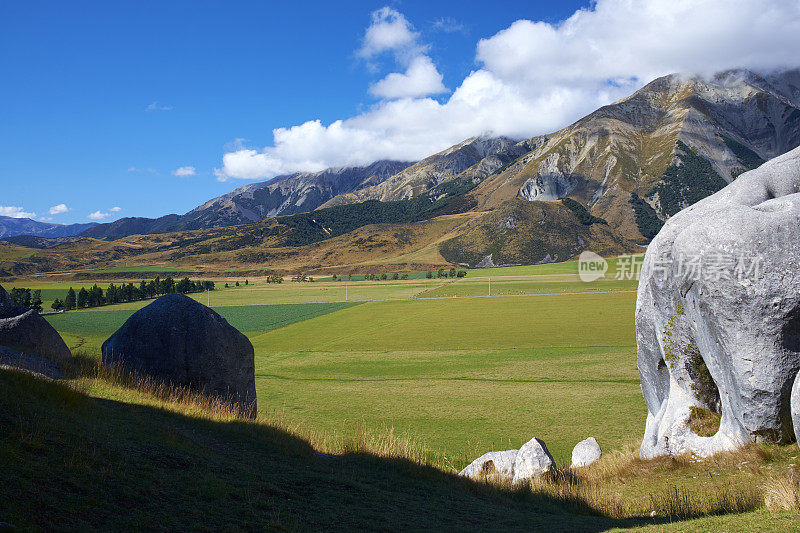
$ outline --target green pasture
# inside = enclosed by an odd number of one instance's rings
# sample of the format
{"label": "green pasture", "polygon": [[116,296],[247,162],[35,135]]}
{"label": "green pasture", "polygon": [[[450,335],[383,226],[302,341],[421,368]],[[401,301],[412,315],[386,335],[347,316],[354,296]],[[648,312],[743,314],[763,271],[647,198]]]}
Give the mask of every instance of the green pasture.
{"label": "green pasture", "polygon": [[[260,410],[311,429],[343,435],[363,426],[377,430],[389,426],[427,446],[438,460],[457,468],[486,450],[519,446],[534,435],[545,440],[558,461],[567,461],[574,444],[592,434],[606,450],[629,444],[640,434],[645,412],[638,381],[633,324],[635,296],[635,282],[610,280],[587,283],[554,280],[559,277],[510,277],[492,282],[493,295],[518,295],[489,298],[454,298],[450,296],[482,296],[489,280],[479,279],[384,281],[348,284],[348,299],[385,301],[334,303],[344,299],[342,283],[258,283],[210,292],[211,305],[252,340],[256,353],[257,386]],[[101,343],[138,308],[150,302],[138,302],[46,317],[73,347],[97,354]],[[194,294],[194,298],[206,303],[208,294]],[[323,303],[276,304],[280,302],[327,302]]]}
{"label": "green pasture", "polygon": [[573,445],[591,434],[607,449],[619,448],[639,437],[646,413],[639,386],[632,324],[635,294],[624,293],[526,297],[429,300],[367,303],[252,337],[255,349],[259,409],[282,416],[290,422],[341,435],[364,425],[373,429],[388,426],[427,445],[439,460],[460,469],[472,458],[492,449],[517,447],[535,435],[545,440],[558,462],[568,461]]}
{"label": "green pasture", "polygon": [[[352,303],[322,303],[320,304],[301,304],[225,307],[215,308],[230,324],[249,336],[256,336],[298,321],[307,320],[327,313],[331,313],[358,304]],[[63,313],[45,316],[47,320],[64,338],[71,349],[81,348],[95,355],[99,354],[101,344],[133,314],[134,310],[100,308],[95,310]]]}

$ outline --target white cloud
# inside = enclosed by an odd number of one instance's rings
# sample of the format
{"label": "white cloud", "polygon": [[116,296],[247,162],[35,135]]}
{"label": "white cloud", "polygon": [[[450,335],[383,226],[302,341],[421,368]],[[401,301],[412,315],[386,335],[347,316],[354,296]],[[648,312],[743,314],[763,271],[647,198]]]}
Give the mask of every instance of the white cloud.
{"label": "white cloud", "polygon": [[390,51],[401,56],[410,54],[417,55],[425,49],[418,44],[419,34],[402,14],[389,7],[384,7],[372,13],[370,25],[365,32],[361,48],[357,51],[357,55],[364,59],[371,59],[384,52]]}
{"label": "white cloud", "polygon": [[40,221],[47,222],[52,221],[53,219],[52,217],[41,216],[38,220]]}
{"label": "white cloud", "polygon": [[126,170],[129,172],[145,172],[154,174],[158,174],[158,171],[154,169],[149,167],[147,168],[141,168],[139,167],[131,166]]}
{"label": "white cloud", "polygon": [[51,207],[49,210],[49,214],[53,215],[67,212],[71,210],[66,206],[67,205],[62,203]]}
{"label": "white cloud", "polygon": [[466,33],[466,28],[464,24],[457,20],[452,17],[442,17],[433,22],[432,26],[434,30],[441,31],[447,33],[452,33],[459,32]]}
{"label": "white cloud", "polygon": [[146,105],[145,111],[169,111],[173,109],[173,106],[159,104],[159,101],[154,101],[147,106]]}
{"label": "white cloud", "polygon": [[415,97],[441,93],[448,91],[442,83],[443,78],[429,57],[422,55],[413,59],[404,74],[398,73],[390,73],[383,79],[373,84],[370,88],[370,93],[376,96],[392,99],[396,98]]}
{"label": "white cloud", "polygon": [[192,166],[184,166],[176,169],[171,172],[172,175],[179,177],[185,177],[192,176],[196,174],[196,169]]}
{"label": "white cloud", "polygon": [[473,136],[488,133],[523,138],[554,131],[601,106],[629,94],[652,79],[670,73],[702,74],[739,67],[763,71],[777,68],[800,66],[800,3],[796,0],[648,0],[599,0],[589,8],[581,9],[560,24],[522,20],[477,43],[476,58],[480,66],[466,77],[445,102],[439,102],[414,91],[412,80],[431,80],[434,76],[410,76],[412,64],[421,57],[429,60],[414,28],[399,12],[387,7],[374,13],[358,56],[368,61],[388,52],[406,69],[406,74],[391,74],[372,86],[372,93],[384,98],[361,114],[324,125],[319,120],[273,130],[274,144],[259,150],[245,147],[225,153],[217,178],[265,179],[285,172],[320,170],[330,166],[366,164],[379,159],[417,160]]}
{"label": "white cloud", "polygon": [[90,214],[86,217],[92,220],[102,220],[110,216],[110,214],[106,212],[102,212],[101,210],[98,210]]}
{"label": "white cloud", "polygon": [[0,206],[0,216],[4,216],[14,218],[34,218],[37,214],[33,212],[26,212],[23,207],[15,206]]}
{"label": "white cloud", "polygon": [[110,212],[119,212],[123,209],[120,207],[116,206],[109,209]]}

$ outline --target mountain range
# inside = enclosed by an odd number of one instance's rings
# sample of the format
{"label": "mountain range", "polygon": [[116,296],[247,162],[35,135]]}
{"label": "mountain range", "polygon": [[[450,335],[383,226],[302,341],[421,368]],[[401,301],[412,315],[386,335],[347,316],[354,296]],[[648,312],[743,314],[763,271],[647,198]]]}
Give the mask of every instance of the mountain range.
{"label": "mountain range", "polygon": [[[266,263],[286,269],[312,269],[331,264],[334,256],[342,264],[353,261],[340,255],[346,249],[360,261],[386,262],[387,249],[399,254],[395,260],[405,265],[478,265],[525,264],[563,260],[590,249],[611,254],[638,250],[656,234],[665,220],[679,210],[724,187],[738,175],[800,145],[800,71],[793,70],[763,75],[738,69],[707,77],[665,76],[652,81],[631,96],[601,108],[557,132],[521,140],[488,136],[471,138],[415,163],[380,161],[367,166],[330,169],[314,173],[297,173],[241,187],[181,215],[167,215],[158,219],[128,218],[87,228],[80,236],[125,241],[107,248],[109,259],[147,249],[151,260],[193,260],[212,265],[223,251],[229,263]],[[132,235],[165,234],[164,238],[143,240]],[[177,242],[184,243],[180,253],[168,252]],[[184,230],[198,230],[187,237]]]}
{"label": "mountain range", "polygon": [[39,237],[54,238],[74,236],[88,229],[97,225],[97,223],[73,224],[67,225],[47,223],[33,220],[29,218],[16,218],[4,216],[0,216],[0,238],[12,237],[20,235],[27,235]]}

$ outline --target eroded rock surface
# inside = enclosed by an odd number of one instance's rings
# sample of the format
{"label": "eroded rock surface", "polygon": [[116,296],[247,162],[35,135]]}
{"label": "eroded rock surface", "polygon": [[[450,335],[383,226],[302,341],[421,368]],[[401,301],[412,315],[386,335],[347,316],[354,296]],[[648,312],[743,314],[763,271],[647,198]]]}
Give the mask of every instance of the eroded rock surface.
{"label": "eroded rock surface", "polygon": [[121,366],[126,371],[152,377],[218,397],[237,406],[246,415],[254,417],[256,412],[256,397],[254,377],[254,349],[249,340],[216,312],[188,297],[180,294],[168,294],[136,312],[102,346],[103,365]]}
{"label": "eroded rock surface", "polygon": [[[645,433],[640,452],[642,457],[691,452],[703,456],[755,441],[785,441],[793,437],[790,404],[792,386],[800,364],[800,147],[740,176],[727,187],[671,217],[647,249],[641,274],[636,309],[638,364],[643,394],[648,410]],[[689,426],[692,407],[721,412],[719,432],[709,438],[696,435]]]}

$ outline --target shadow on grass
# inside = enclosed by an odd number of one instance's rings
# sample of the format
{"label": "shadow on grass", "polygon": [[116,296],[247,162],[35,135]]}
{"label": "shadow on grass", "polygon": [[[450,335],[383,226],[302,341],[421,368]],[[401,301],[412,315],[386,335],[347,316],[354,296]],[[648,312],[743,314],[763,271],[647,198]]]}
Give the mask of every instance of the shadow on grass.
{"label": "shadow on grass", "polygon": [[0,514],[0,521],[25,529],[157,529],[198,530],[278,528],[290,530],[373,529],[388,530],[431,529],[526,530],[544,528],[553,531],[594,531],[661,523],[649,518],[617,520],[583,513],[591,507],[585,502],[564,500],[524,490],[508,490],[466,480],[440,470],[403,459],[391,459],[360,453],[331,456],[317,453],[307,442],[273,427],[244,421],[218,422],[152,407],[91,397],[62,384],[43,381],[21,373],[0,370]]}

